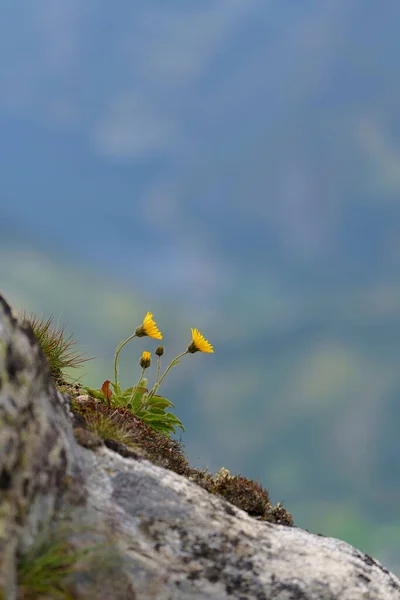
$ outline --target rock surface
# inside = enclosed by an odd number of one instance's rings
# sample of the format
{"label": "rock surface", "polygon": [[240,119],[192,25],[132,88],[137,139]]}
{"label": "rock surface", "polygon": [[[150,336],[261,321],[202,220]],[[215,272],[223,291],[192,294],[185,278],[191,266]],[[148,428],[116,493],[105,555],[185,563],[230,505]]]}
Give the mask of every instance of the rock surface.
{"label": "rock surface", "polygon": [[71,545],[77,548],[95,545],[92,561],[83,562],[82,569],[71,575],[69,583],[72,597],[82,599],[178,600],[183,599],[334,600],[400,600],[400,581],[377,561],[339,540],[311,534],[294,527],[286,527],[256,520],[222,499],[212,495],[187,479],[140,458],[125,458],[103,445],[94,444],[92,448],[83,447],[74,437],[68,398],[56,391],[45,359],[32,333],[20,325],[5,301],[0,298],[0,600],[17,599],[18,562],[30,548],[40,530],[52,519],[66,527]]}

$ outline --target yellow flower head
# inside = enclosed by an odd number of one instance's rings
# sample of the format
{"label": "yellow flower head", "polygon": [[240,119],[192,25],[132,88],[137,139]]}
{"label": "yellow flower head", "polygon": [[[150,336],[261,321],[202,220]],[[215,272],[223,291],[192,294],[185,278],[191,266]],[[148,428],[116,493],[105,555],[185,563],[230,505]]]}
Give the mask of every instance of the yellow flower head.
{"label": "yellow flower head", "polygon": [[153,317],[152,313],[148,312],[144,318],[141,326],[136,329],[135,334],[138,337],[148,336],[157,339],[162,339],[162,335],[158,329],[156,324],[152,317]]}
{"label": "yellow flower head", "polygon": [[141,367],[144,369],[148,368],[150,366],[151,362],[151,353],[147,351],[144,351],[139,362]]}
{"label": "yellow flower head", "polygon": [[196,328],[192,328],[192,341],[187,350],[190,353],[194,353],[198,351],[205,352],[213,353],[214,351],[213,347]]}

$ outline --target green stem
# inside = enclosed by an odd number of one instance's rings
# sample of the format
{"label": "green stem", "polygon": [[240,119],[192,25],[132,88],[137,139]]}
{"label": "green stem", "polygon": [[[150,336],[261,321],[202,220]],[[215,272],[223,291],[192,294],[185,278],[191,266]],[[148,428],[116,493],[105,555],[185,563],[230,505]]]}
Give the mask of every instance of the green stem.
{"label": "green stem", "polygon": [[162,357],[158,356],[158,361],[157,372],[156,381],[155,383],[157,384],[159,380],[160,371],[161,367],[161,358]]}
{"label": "green stem", "polygon": [[117,388],[119,384],[118,379],[118,361],[119,355],[123,347],[131,340],[135,337],[136,337],[136,333],[135,333],[118,345],[115,355],[114,366],[114,382]]}
{"label": "green stem", "polygon": [[165,377],[169,371],[176,362],[178,360],[186,354],[188,353],[187,349],[186,351],[177,356],[170,364],[167,368],[158,382],[156,380],[156,382],[153,388],[150,392],[147,398],[147,404],[149,401],[155,394],[162,382]]}
{"label": "green stem", "polygon": [[133,389],[128,404],[129,404],[132,402],[135,392],[138,388],[140,383],[143,378],[144,373],[146,369],[144,368],[142,368],[142,371],[137,384]]}

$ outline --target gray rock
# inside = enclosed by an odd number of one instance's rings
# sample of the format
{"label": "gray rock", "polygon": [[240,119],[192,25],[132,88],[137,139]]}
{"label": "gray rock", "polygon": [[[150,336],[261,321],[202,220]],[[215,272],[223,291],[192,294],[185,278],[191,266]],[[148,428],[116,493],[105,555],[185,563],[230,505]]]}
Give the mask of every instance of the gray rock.
{"label": "gray rock", "polygon": [[191,599],[324,600],[400,600],[400,581],[377,561],[341,541],[308,533],[298,528],[272,524],[253,519],[243,511],[204,490],[186,478],[141,459],[125,458],[103,445],[95,444],[89,448],[78,444],[74,436],[68,399],[55,390],[47,364],[31,332],[21,327],[6,302],[0,298],[0,600],[17,599],[18,560],[31,549],[39,533],[51,520],[62,525],[72,548],[93,547],[87,556],[77,560],[78,570],[70,575],[67,584],[74,598],[157,600]]}

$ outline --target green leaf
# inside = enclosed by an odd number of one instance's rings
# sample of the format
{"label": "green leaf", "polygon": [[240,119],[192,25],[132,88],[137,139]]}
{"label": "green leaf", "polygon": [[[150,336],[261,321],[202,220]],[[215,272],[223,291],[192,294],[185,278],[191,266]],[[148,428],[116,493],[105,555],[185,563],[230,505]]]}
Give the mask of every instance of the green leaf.
{"label": "green leaf", "polygon": [[113,395],[111,399],[112,405],[114,406],[121,407],[125,407],[127,404],[126,398],[122,395]]}
{"label": "green leaf", "polygon": [[138,409],[135,411],[130,410],[134,415],[144,420],[145,416],[147,415],[147,411],[144,409]]}
{"label": "green leaf", "polygon": [[172,413],[168,413],[167,412],[166,417],[169,417],[165,420],[170,424],[173,425],[182,429],[182,431],[185,431],[185,429],[183,425],[179,419],[174,415]]}
{"label": "green leaf", "polygon": [[131,400],[130,401],[129,405],[133,413],[134,412],[135,413],[144,402],[144,397],[147,392],[147,388],[137,388]]}
{"label": "green leaf", "polygon": [[181,359],[177,359],[179,358],[175,359],[174,359],[171,364],[171,367],[176,365],[180,363]]}
{"label": "green leaf", "polygon": [[116,384],[112,382],[109,384],[112,386],[115,395],[121,395],[122,393],[122,392],[121,388],[119,384]]}
{"label": "green leaf", "polygon": [[148,411],[146,410],[137,413],[137,417],[138,416],[144,420],[149,421],[151,421],[156,420],[154,421],[160,420],[161,417],[162,419],[162,415],[156,414],[152,414]]}
{"label": "green leaf", "polygon": [[180,420],[174,415],[170,413],[166,413],[163,415],[147,413],[146,415],[140,417],[146,422],[153,427],[153,423],[158,423],[160,422],[167,426],[173,427],[175,432],[175,427],[180,427],[184,432],[184,427]]}
{"label": "green leaf", "polygon": [[101,390],[88,387],[84,387],[83,389],[85,389],[88,393],[91,396],[104,402],[108,401],[106,399],[106,398]]}
{"label": "green leaf", "polygon": [[175,405],[167,399],[163,397],[157,395],[153,395],[150,399],[150,400],[149,404],[158,408],[165,408],[174,407],[175,409]]}
{"label": "green leaf", "polygon": [[153,415],[165,415],[165,409],[155,408],[154,407],[150,405],[148,408],[148,412]]}
{"label": "green leaf", "polygon": [[[168,435],[171,433],[175,433],[175,429],[173,426],[166,423],[162,421],[152,421],[147,424],[153,429],[160,432]],[[143,420],[146,422],[145,418]]]}
{"label": "green leaf", "polygon": [[135,388],[135,386],[132,386],[132,387],[125,389],[125,391],[121,394],[124,396],[131,396],[133,391]]}

